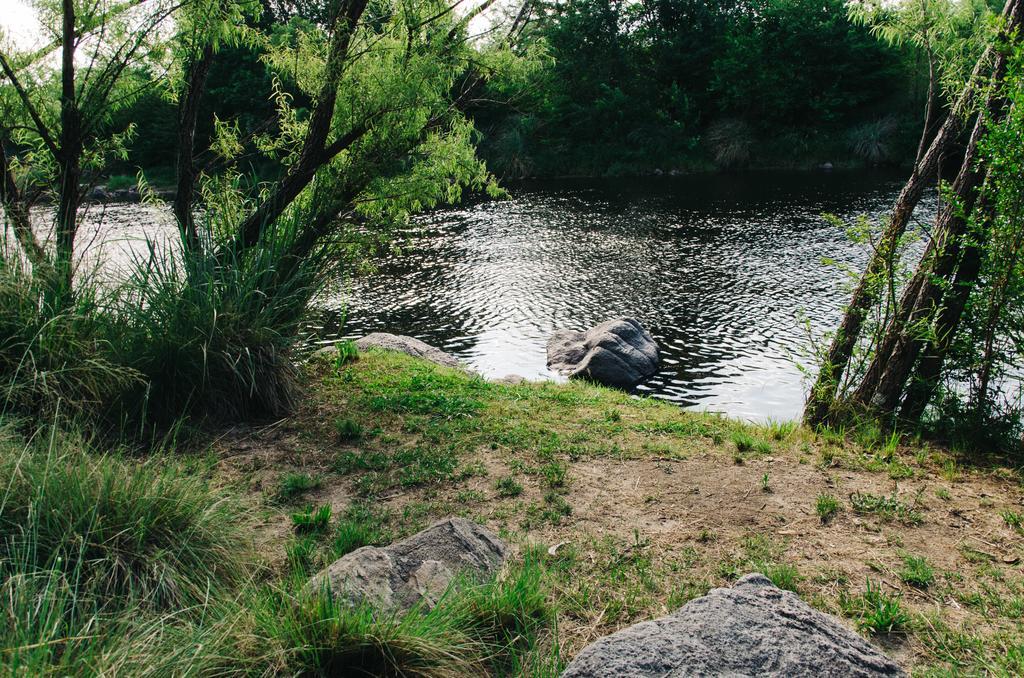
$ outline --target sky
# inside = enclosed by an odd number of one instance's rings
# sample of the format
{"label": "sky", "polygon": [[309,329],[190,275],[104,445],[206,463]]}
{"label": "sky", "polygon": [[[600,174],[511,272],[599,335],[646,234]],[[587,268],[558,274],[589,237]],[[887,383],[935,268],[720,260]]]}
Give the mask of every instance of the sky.
{"label": "sky", "polygon": [[[28,48],[39,45],[40,40],[39,25],[35,18],[34,10],[30,8],[25,0],[0,0],[0,28],[5,36],[12,41],[18,48]],[[494,14],[497,10],[492,8],[493,12],[486,12],[471,23],[471,31],[484,31],[489,25],[489,16]],[[497,1],[496,6],[506,4]]]}
{"label": "sky", "polygon": [[0,27],[8,38],[14,41],[18,47],[31,47],[39,38],[38,25],[33,12],[23,0],[0,0]]}

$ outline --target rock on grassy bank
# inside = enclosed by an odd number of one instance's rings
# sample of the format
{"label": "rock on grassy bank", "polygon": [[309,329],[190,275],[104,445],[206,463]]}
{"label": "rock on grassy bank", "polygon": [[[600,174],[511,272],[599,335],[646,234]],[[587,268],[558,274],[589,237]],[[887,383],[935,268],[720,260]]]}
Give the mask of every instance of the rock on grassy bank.
{"label": "rock on grassy bank", "polygon": [[[458,514],[497,529],[519,554],[543,562],[545,590],[556,613],[561,662],[596,638],[642,620],[663,616],[715,586],[727,585],[746,572],[758,571],[818,608],[840,616],[911,670],[964,670],[1013,674],[1024,670],[1024,589],[1021,475],[1006,466],[919,444],[900,445],[881,433],[815,433],[785,423],[756,427],[581,383],[499,384],[399,354],[370,350],[349,361],[319,358],[308,367],[309,396],[294,417],[269,426],[231,430],[216,443],[218,478],[256,497],[263,506],[258,532],[263,554],[281,569],[300,557],[315,572],[339,552],[412,534],[439,517]],[[295,525],[323,505],[331,508],[320,537],[297,534]]]}

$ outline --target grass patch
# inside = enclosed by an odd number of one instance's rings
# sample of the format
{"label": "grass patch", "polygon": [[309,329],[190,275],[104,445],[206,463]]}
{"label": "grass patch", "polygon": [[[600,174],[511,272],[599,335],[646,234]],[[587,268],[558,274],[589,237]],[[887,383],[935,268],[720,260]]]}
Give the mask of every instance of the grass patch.
{"label": "grass patch", "polygon": [[328,505],[323,505],[317,508],[308,507],[303,511],[297,513],[293,513],[291,517],[293,526],[297,534],[322,533],[326,531],[329,525],[332,514],[332,508]]}
{"label": "grass patch", "polygon": [[855,618],[859,629],[874,635],[885,635],[905,632],[910,621],[909,614],[903,609],[900,594],[888,594],[883,591],[880,584],[875,584],[869,578],[863,593],[852,596],[843,592],[840,597],[840,607],[846,615]]}
{"label": "grass patch", "polygon": [[884,496],[863,492],[855,492],[850,495],[850,501],[853,511],[857,513],[874,515],[885,521],[896,520],[907,525],[919,525],[924,521],[921,513],[898,498],[894,495]]}
{"label": "grass patch", "polygon": [[827,493],[823,493],[818,495],[815,506],[816,512],[822,524],[829,524],[841,510],[842,506],[838,498],[833,495]]}
{"label": "grass patch", "polygon": [[497,674],[531,661],[529,654],[536,648],[538,636],[547,626],[552,617],[542,587],[542,571],[538,563],[527,561],[507,569],[501,576],[481,584],[458,579],[433,608],[415,607],[407,612],[389,612],[371,604],[352,605],[337,601],[325,591],[287,595],[279,591],[268,591],[257,613],[260,632],[281,646],[285,672],[295,675],[456,676]]}
{"label": "grass patch", "polygon": [[389,518],[386,514],[365,503],[355,503],[348,508],[338,523],[332,548],[332,558],[339,558],[363,546],[383,544],[390,540],[392,533],[386,526]]}
{"label": "grass patch", "polygon": [[720,575],[729,580],[734,580],[745,574],[752,572],[761,572],[779,588],[796,592],[802,577],[796,567],[782,561],[784,548],[766,536],[758,534],[748,534],[740,540],[741,552],[733,554],[722,561],[718,569]]}
{"label": "grass patch", "polygon": [[919,588],[926,589],[934,582],[935,575],[934,570],[926,558],[922,556],[916,556],[906,553],[902,555],[903,566],[899,572],[900,578],[906,583]]}
{"label": "grass patch", "polygon": [[495,481],[495,488],[499,497],[508,498],[516,497],[522,495],[524,491],[524,487],[513,476],[508,476]]}
{"label": "grass patch", "polygon": [[364,430],[362,425],[352,419],[339,417],[334,420],[334,428],[337,438],[342,442],[352,442],[360,440],[364,434]]}
{"label": "grass patch", "polygon": [[276,500],[280,503],[293,503],[309,492],[318,489],[322,486],[322,479],[307,473],[286,473],[280,479],[275,496]]}

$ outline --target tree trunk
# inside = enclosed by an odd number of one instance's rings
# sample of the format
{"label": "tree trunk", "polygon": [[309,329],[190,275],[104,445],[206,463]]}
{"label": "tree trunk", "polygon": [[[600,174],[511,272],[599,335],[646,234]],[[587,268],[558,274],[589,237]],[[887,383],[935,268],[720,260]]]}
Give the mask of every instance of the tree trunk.
{"label": "tree trunk", "polygon": [[979,276],[983,257],[983,243],[974,243],[965,248],[952,288],[947,295],[942,309],[937,319],[933,337],[923,351],[914,380],[909,386],[899,414],[901,419],[908,422],[918,422],[932,397],[937,386],[946,357],[950,348],[967,302]]}
{"label": "tree trunk", "polygon": [[77,230],[77,213],[81,200],[79,184],[81,176],[81,156],[83,148],[80,113],[77,106],[75,76],[75,53],[76,45],[75,24],[76,20],[74,0],[63,0],[62,57],[60,116],[61,126],[58,158],[58,189],[56,225],[55,290],[57,298],[71,294],[73,281],[74,243]]}
{"label": "tree trunk", "polygon": [[[814,426],[825,422],[834,406],[839,385],[848,367],[870,308],[877,302],[877,293],[871,282],[885,272],[887,258],[904,232],[925,188],[935,175],[941,157],[958,136],[962,123],[960,113],[969,110],[976,88],[976,83],[994,50],[990,46],[979,60],[963,93],[922,157],[898,197],[878,247],[873,253],[856,289],[823,363],[817,379],[809,394],[804,413],[804,419],[807,424]],[[1001,36],[1012,35],[1021,22],[1023,0],[1007,0],[1003,13],[1006,23]],[[997,71],[1000,63],[1005,67],[1005,56],[1000,53],[997,57]]]}
{"label": "tree trunk", "polygon": [[178,112],[178,140],[176,166],[177,182],[176,193],[173,203],[173,211],[182,235],[182,241],[186,248],[192,250],[199,247],[199,240],[195,224],[193,209],[197,174],[194,162],[194,147],[200,100],[205,90],[206,81],[213,59],[213,46],[207,43],[199,57],[190,62],[186,76],[186,90],[179,103]]}
{"label": "tree trunk", "polygon": [[312,181],[317,171],[342,150],[361,136],[365,130],[361,130],[345,143],[344,137],[328,147],[327,143],[333,121],[338,87],[351,39],[367,4],[367,0],[345,0],[332,24],[332,38],[324,75],[324,83],[317,97],[310,119],[308,129],[299,158],[275,190],[242,222],[234,247],[240,251],[251,248],[257,243],[264,228],[273,223]]}
{"label": "tree trunk", "polygon": [[856,287],[843,319],[833,339],[816,381],[809,394],[804,413],[804,419],[807,424],[814,426],[825,422],[834,403],[842,377],[848,366],[870,308],[879,300],[877,292],[873,287],[873,281],[884,273],[892,252],[905,232],[915,208],[935,175],[940,157],[955,140],[962,126],[961,118],[954,112],[948,116],[919,163],[915,167],[909,179],[899,194],[879,244],[875,249]]}
{"label": "tree trunk", "polygon": [[[979,145],[989,122],[1000,120],[1005,114],[1006,101],[999,92],[1007,69],[1007,54],[1002,50],[997,54],[990,82],[991,86],[984,112],[978,115],[960,169],[952,187],[955,198],[940,211],[932,239],[910,285],[919,287],[916,296],[904,300],[913,304],[902,308],[898,316],[906,318],[905,322],[891,325],[888,332],[894,342],[891,354],[876,353],[868,372],[882,373],[876,384],[865,383],[858,391],[860,402],[867,403],[881,415],[888,416],[895,413],[920,355],[931,340],[921,336],[917,326],[931,318],[938,320],[944,297],[964,254],[962,247],[985,171],[981,165]],[[1006,23],[999,40],[1015,34],[1024,16],[1024,0],[1009,0],[1007,7]],[[933,331],[955,332],[963,309],[953,317],[946,314],[948,327],[933,326]]]}
{"label": "tree trunk", "polygon": [[0,181],[0,202],[9,216],[12,229],[16,240],[37,274],[50,271],[50,265],[43,247],[39,242],[32,228],[29,209],[18,188],[6,149],[5,139],[0,139],[0,172],[2,172],[2,181]]}

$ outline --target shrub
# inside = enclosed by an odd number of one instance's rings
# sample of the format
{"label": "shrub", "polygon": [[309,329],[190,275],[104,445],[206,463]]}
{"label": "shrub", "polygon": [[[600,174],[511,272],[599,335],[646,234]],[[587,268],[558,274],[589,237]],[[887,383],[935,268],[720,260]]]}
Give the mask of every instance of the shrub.
{"label": "shrub", "polygon": [[[193,251],[164,250],[151,243],[148,257],[135,260],[130,277],[119,294],[124,336],[118,344],[120,363],[130,365],[144,375],[147,387],[137,398],[149,408],[144,414],[162,422],[193,413],[233,420],[265,415],[278,416],[292,409],[301,390],[299,374],[294,358],[295,349],[306,332],[304,324],[310,299],[321,289],[334,265],[327,249],[297,260],[290,253],[300,230],[294,222],[301,218],[297,211],[278,221],[272,237],[247,251],[209,241]],[[218,232],[218,225],[202,229]]]}
{"label": "shrub", "polygon": [[83,274],[73,299],[54,300],[52,292],[41,277],[34,274],[18,255],[10,251],[4,235],[0,232],[0,412],[15,413],[50,422],[57,411],[70,416],[93,417],[128,390],[141,384],[141,375],[111,359],[110,337],[116,335],[115,320],[105,309],[109,302],[96,282]]}
{"label": "shrub", "polygon": [[723,119],[712,124],[707,131],[707,140],[716,164],[722,167],[736,167],[745,165],[749,162],[754,144],[753,132],[749,124],[739,119]]}
{"label": "shrub", "polygon": [[892,138],[898,127],[897,122],[893,117],[887,116],[851,129],[848,134],[848,143],[850,148],[855,155],[865,161],[874,164],[880,163],[890,159],[891,155]]}

